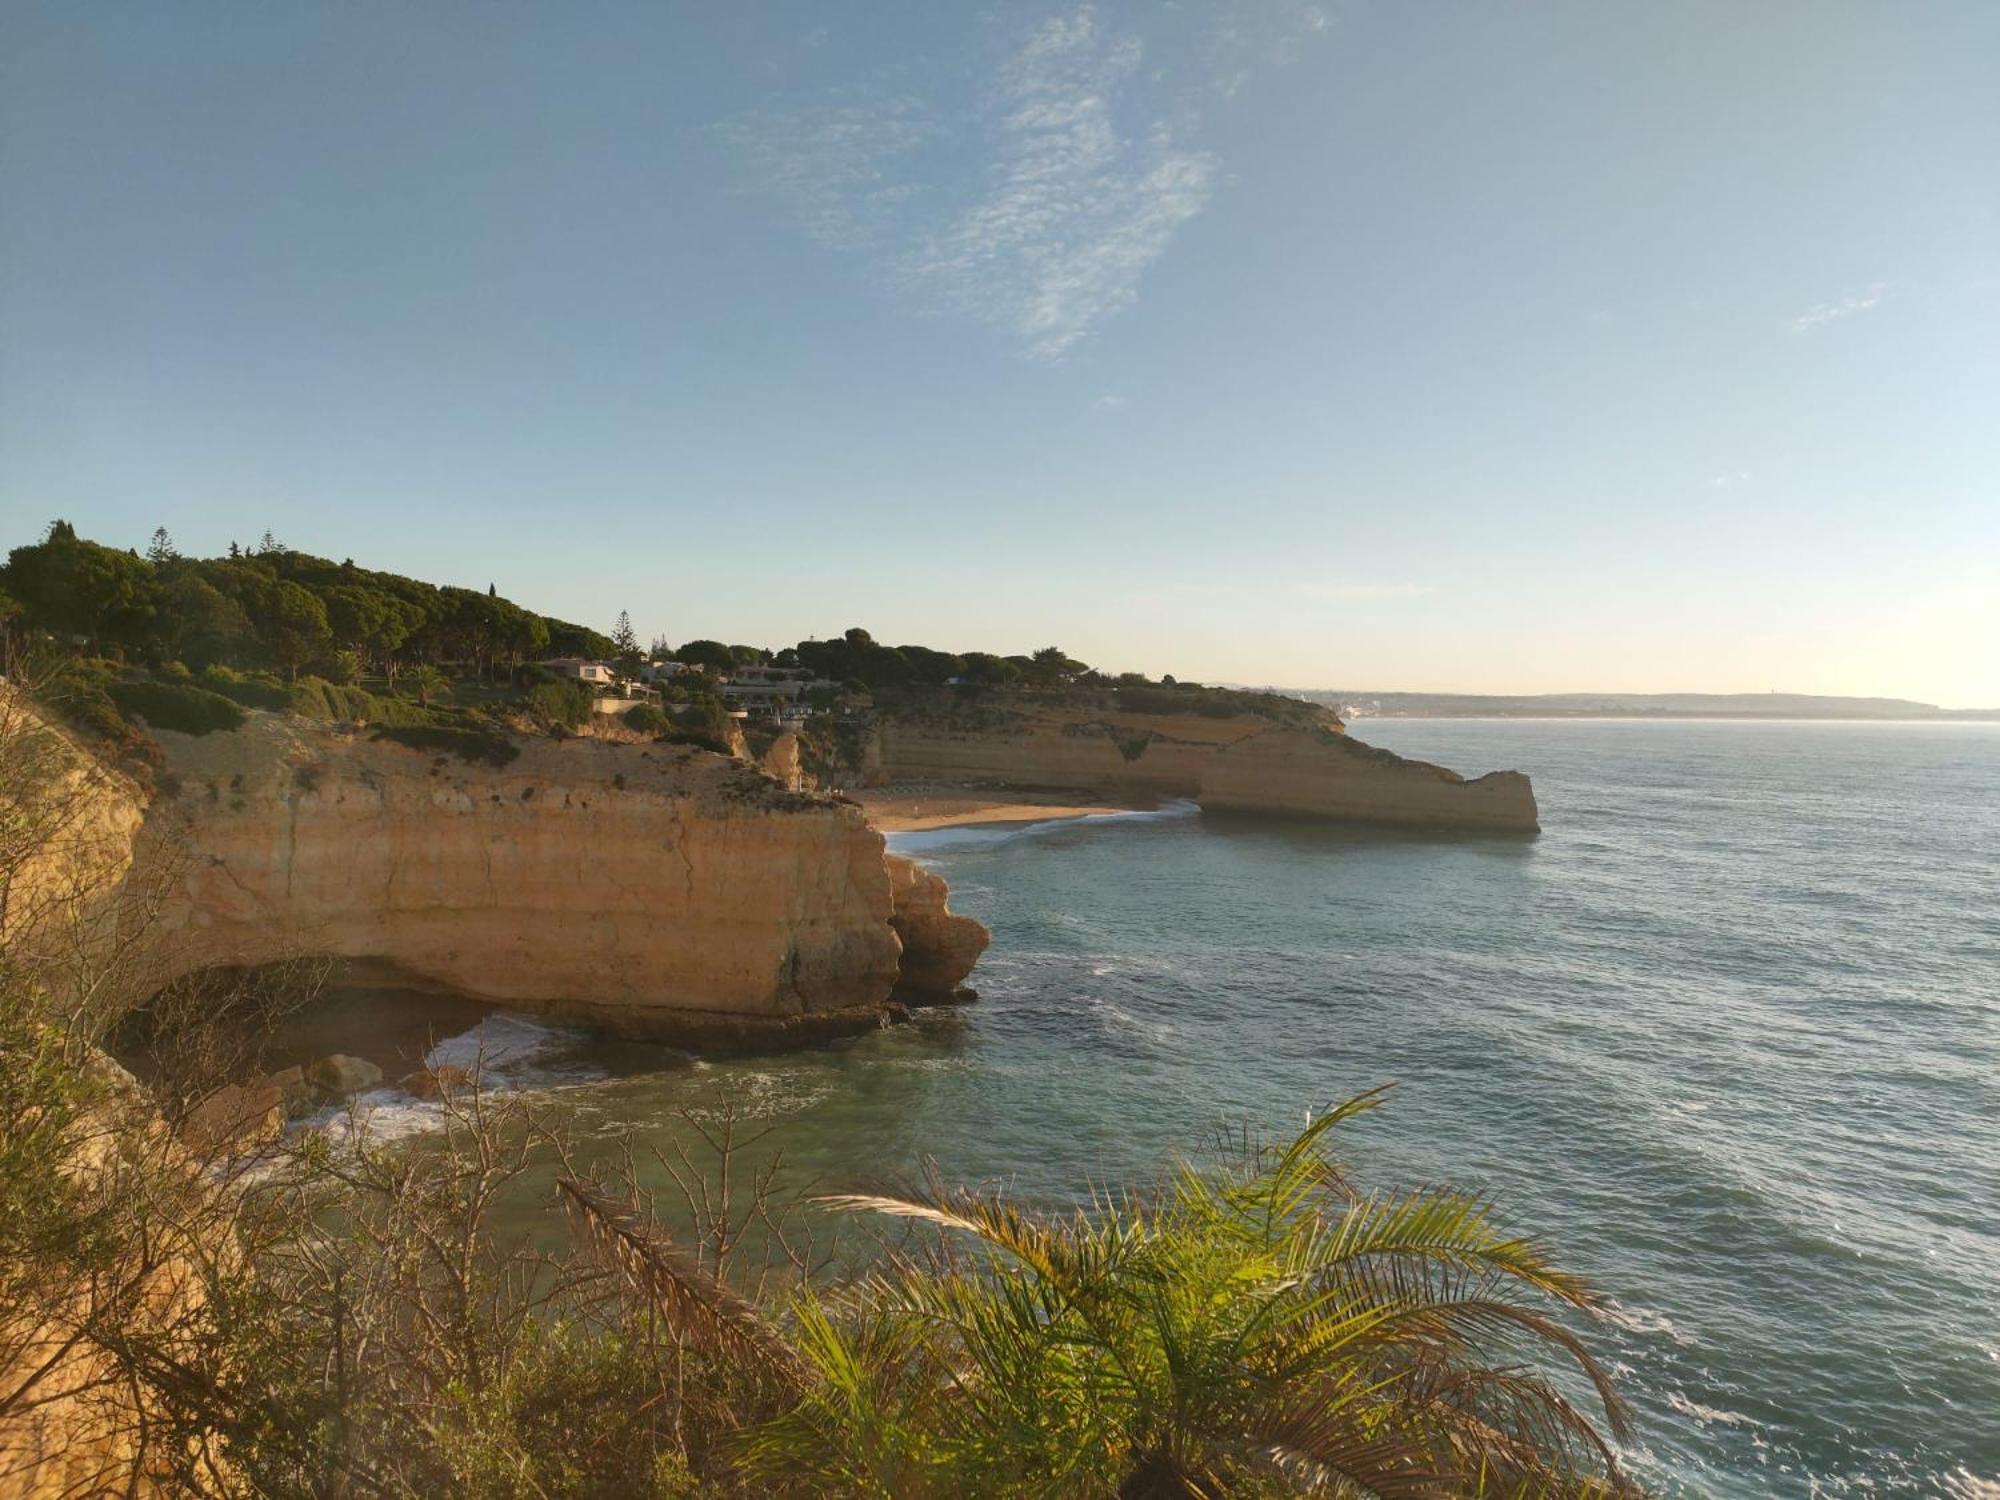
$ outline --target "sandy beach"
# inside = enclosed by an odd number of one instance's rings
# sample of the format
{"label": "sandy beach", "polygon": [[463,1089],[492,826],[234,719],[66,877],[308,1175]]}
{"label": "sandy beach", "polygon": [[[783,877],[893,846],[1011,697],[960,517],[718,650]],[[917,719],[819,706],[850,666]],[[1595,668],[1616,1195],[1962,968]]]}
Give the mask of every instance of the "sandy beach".
{"label": "sandy beach", "polygon": [[914,832],[961,826],[1034,822],[1136,810],[1130,804],[1112,804],[1080,794],[958,787],[889,786],[848,792],[848,796],[866,809],[871,824],[883,832]]}

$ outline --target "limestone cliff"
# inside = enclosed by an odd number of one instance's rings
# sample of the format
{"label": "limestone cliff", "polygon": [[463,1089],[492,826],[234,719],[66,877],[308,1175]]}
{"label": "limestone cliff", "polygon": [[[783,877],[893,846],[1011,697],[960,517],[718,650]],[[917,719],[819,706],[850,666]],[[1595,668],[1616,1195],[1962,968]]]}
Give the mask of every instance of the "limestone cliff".
{"label": "limestone cliff", "polygon": [[758,762],[762,768],[788,790],[797,791],[804,789],[805,783],[800,740],[796,732],[788,731],[778,734]]}
{"label": "limestone cliff", "polygon": [[919,1003],[957,998],[963,993],[959,987],[991,940],[988,930],[978,921],[949,911],[946,881],[903,856],[889,855],[886,860],[893,898],[892,924],[904,946],[897,996]]}
{"label": "limestone cliff", "polygon": [[1471,780],[1433,764],[1405,759],[1342,734],[1275,729],[1240,741],[1220,751],[1204,769],[1198,795],[1205,810],[1300,816],[1382,825],[1473,831],[1532,832],[1538,828],[1538,812],[1529,778],[1516,771],[1493,772]]}
{"label": "limestone cliff", "polygon": [[139,862],[182,869],[168,914],[179,933],[165,959],[172,969],[258,963],[306,952],[378,963],[400,979],[637,1034],[707,1040],[817,1036],[873,1024],[907,964],[935,979],[952,961],[900,936],[882,839],[857,807],[834,798],[790,792],[760,772],[724,757],[684,748],[614,745],[590,739],[524,741],[511,762],[495,768],[282,716],[256,714],[241,731],[196,738],[160,733],[169,767],[140,839]]}
{"label": "limestone cliff", "polygon": [[92,965],[113,940],[119,894],[131,865],[133,842],[144,818],[145,792],[130,778],[106,767],[47,724],[24,699],[0,685],[0,944],[10,948],[28,967]]}
{"label": "limestone cliff", "polygon": [[1022,704],[993,707],[983,705],[936,713],[883,715],[877,730],[882,775],[891,780],[925,780],[1041,788],[1064,788],[1131,797],[1194,796],[1205,764],[1223,747],[1270,728],[1270,721],[1247,715],[1224,718],[1147,715],[1115,710]]}
{"label": "limestone cliff", "polygon": [[875,736],[883,779],[1075,790],[1128,799],[1195,798],[1207,809],[1453,830],[1535,832],[1539,820],[1530,780],[1519,772],[1495,772],[1472,781],[1440,767],[1410,760],[1353,740],[1330,713],[1316,723],[1285,724],[1249,714],[1227,717],[1167,716],[1088,708],[1015,703],[883,716]]}

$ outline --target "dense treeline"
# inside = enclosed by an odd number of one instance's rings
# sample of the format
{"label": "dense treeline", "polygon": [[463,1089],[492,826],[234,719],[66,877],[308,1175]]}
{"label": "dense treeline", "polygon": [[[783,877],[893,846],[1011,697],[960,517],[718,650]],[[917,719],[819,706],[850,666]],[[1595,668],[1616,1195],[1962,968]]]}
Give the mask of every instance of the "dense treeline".
{"label": "dense treeline", "polygon": [[[635,671],[640,657],[622,616],[618,637],[522,608],[496,592],[444,586],[300,553],[271,539],[213,560],[182,557],[162,529],[144,556],[80,538],[70,524],[57,520],[39,543],[13,548],[0,572],[0,669],[21,679],[41,702],[143,776],[161,760],[152,730],[199,734],[236,728],[252,708],[369,725],[384,735],[422,737],[425,746],[490,761],[507,735],[527,728],[572,733],[590,722],[596,689],[578,680],[557,680],[527,664],[556,655],[622,659]],[[726,753],[729,721],[710,679],[700,676],[668,691],[680,709],[671,720],[656,710],[629,717],[628,729]]]}
{"label": "dense treeline", "polygon": [[613,655],[612,639],[586,627],[540,615],[488,590],[441,586],[291,550],[267,535],[256,548],[212,560],[182,557],[162,530],[145,556],[80,538],[68,522],[56,521],[42,542],[13,549],[0,576],[0,614],[78,646],[88,654],[153,666],[177,662],[196,672],[212,666],[278,671],[291,679],[310,669],[338,683],[371,671],[393,680],[405,666],[448,663],[467,665],[482,675],[552,654]]}
{"label": "dense treeline", "polygon": [[[634,675],[648,656],[701,669],[663,687],[665,699],[700,710],[710,739],[720,732],[715,682],[746,666],[802,667],[827,683],[808,700],[820,709],[867,700],[882,708],[928,707],[997,693],[1038,696],[1146,714],[1256,715],[1298,723],[1318,719],[1324,711],[1290,698],[1096,670],[1053,645],[1028,654],[954,653],[916,644],[886,645],[860,627],[777,651],[699,637],[674,648],[662,637],[644,652],[623,612],[609,635],[520,606],[496,592],[431,583],[296,551],[267,534],[256,546],[207,560],[182,556],[162,529],[144,555],[89,541],[59,519],[40,542],[14,548],[0,572],[0,625],[13,639],[49,641],[78,658],[151,673],[160,682],[118,685],[103,670],[75,690],[70,716],[110,735],[116,712],[128,711],[164,728],[227,727],[228,710],[196,692],[254,708],[289,709],[322,717],[410,717],[395,705],[399,681],[423,711],[450,690],[447,667],[461,679],[510,683],[524,690],[520,705],[538,722],[574,730],[589,720],[589,695],[573,684],[534,681],[524,664],[565,655],[608,660]],[[389,700],[355,698],[365,680],[385,684]]]}
{"label": "dense treeline", "polygon": [[1171,674],[1155,681],[1136,671],[1110,675],[1096,670],[1053,645],[1030,654],[1002,656],[981,652],[953,654],[918,645],[886,646],[858,626],[831,640],[803,642],[773,657],[774,664],[806,666],[821,676],[865,690],[879,703],[891,706],[922,704],[946,694],[974,698],[994,692],[1054,697],[1070,702],[1145,714],[1225,717],[1247,713],[1288,722],[1318,722],[1325,714],[1319,707],[1281,695],[1178,682]]}

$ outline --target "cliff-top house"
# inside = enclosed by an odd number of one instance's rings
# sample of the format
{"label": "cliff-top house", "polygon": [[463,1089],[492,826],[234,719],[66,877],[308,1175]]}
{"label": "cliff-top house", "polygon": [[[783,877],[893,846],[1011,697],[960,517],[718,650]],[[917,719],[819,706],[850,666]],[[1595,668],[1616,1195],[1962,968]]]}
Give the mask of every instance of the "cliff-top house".
{"label": "cliff-top house", "polygon": [[580,658],[555,658],[537,663],[540,669],[558,677],[601,685],[611,685],[616,679],[615,670],[605,662]]}

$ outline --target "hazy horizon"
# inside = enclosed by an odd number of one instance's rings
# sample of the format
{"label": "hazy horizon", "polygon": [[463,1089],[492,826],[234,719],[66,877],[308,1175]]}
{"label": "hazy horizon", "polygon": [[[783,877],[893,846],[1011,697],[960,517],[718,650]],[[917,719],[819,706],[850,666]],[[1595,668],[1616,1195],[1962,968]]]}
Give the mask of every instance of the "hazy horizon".
{"label": "hazy horizon", "polygon": [[884,640],[1006,651],[1054,643],[1102,668],[1246,682],[1394,682],[1404,692],[1797,692],[2000,706],[2000,6],[1962,3],[1488,7],[1294,3],[820,7],[415,9],[0,4],[0,531],[20,546],[60,515],[97,540],[142,549],[155,525],[204,556],[270,531],[302,550],[477,588],[604,629],[625,608],[641,634],[779,644],[861,623]]}

